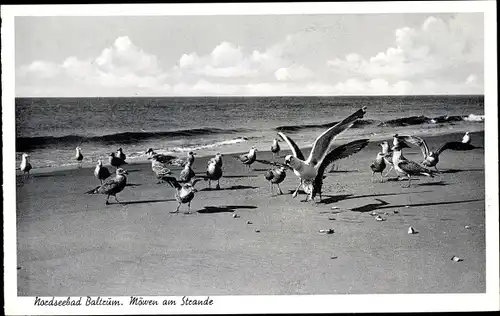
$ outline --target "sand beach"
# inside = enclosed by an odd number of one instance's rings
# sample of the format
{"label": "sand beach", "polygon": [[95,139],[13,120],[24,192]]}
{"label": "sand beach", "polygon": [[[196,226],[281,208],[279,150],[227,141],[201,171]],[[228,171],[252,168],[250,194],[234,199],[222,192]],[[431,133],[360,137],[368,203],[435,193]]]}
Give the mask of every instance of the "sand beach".
{"label": "sand beach", "polygon": [[[373,182],[369,166],[380,149],[378,139],[350,158],[338,161],[336,171],[326,175],[322,201],[302,202],[304,193],[294,199],[291,195],[300,180],[290,171],[281,186],[285,194],[271,193],[263,174],[270,166],[254,162],[251,172],[229,154],[224,156],[224,171],[220,190],[208,190],[206,181],[197,182],[198,191],[192,203],[192,214],[183,214],[188,206],[182,205],[180,214],[170,214],[176,207],[174,189],[165,184],[157,184],[149,163],[134,163],[126,166],[129,186],[117,196],[123,204],[105,205],[105,196],[83,194],[99,184],[91,168],[34,172],[32,179],[23,180],[18,172],[16,193],[18,296],[149,295],[243,295],[264,294],[485,293],[485,169],[483,148],[465,152],[445,151],[438,166],[443,174],[434,178],[418,177],[409,188],[402,188],[402,181]],[[461,139],[463,132],[425,138],[431,148],[436,148],[448,141]],[[209,157],[197,157],[194,164],[195,173],[204,174]],[[406,158],[418,161],[422,158],[418,147],[404,150]],[[484,132],[471,133],[474,145],[484,147]],[[272,160],[271,152],[258,152],[258,158]],[[279,162],[289,152],[284,143]],[[332,234],[319,233],[323,229],[334,229]],[[410,225],[418,233],[407,234]],[[463,258],[460,262],[451,261],[452,256]],[[376,221],[373,211],[385,220]],[[181,168],[172,168],[176,176]]]}

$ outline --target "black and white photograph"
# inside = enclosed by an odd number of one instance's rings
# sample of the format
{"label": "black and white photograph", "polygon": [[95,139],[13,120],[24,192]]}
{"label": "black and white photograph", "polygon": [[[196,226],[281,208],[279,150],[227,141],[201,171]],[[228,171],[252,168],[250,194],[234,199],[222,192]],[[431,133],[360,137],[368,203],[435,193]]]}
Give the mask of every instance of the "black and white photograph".
{"label": "black and white photograph", "polygon": [[448,311],[499,310],[497,61],[495,1],[379,2],[319,3],[60,5],[2,6],[2,74],[5,294],[6,314],[164,314],[314,312]]}

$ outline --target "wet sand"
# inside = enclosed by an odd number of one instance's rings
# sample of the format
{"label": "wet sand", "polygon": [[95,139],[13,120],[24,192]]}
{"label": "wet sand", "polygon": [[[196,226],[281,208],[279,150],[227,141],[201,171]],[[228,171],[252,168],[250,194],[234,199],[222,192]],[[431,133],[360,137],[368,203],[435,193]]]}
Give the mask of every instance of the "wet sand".
{"label": "wet sand", "polygon": [[[188,295],[398,293],[485,293],[485,211],[484,148],[465,152],[445,151],[438,166],[444,173],[436,178],[419,177],[410,188],[403,188],[400,181],[373,182],[369,166],[380,148],[377,140],[352,157],[338,161],[336,172],[326,174],[322,203],[302,202],[304,194],[294,199],[291,195],[299,180],[291,171],[281,186],[285,195],[272,194],[263,175],[268,166],[254,163],[250,172],[230,155],[224,156],[224,176],[221,180],[221,190],[207,190],[207,181],[197,183],[198,192],[192,202],[192,214],[182,214],[188,206],[182,205],[180,214],[170,214],[176,207],[173,189],[166,184],[158,184],[148,163],[127,165],[129,186],[117,196],[123,204],[105,205],[105,196],[83,194],[99,184],[91,169],[64,170],[37,174],[24,182],[18,177],[17,198],[18,296],[139,295]],[[432,149],[447,141],[461,140],[462,133],[425,138]],[[404,150],[405,157],[419,161],[423,158],[417,147]],[[197,157],[193,169],[203,175],[208,157]],[[484,133],[472,133],[472,144],[483,147]],[[271,159],[270,152],[258,152],[258,159]],[[386,221],[376,221],[372,211],[378,212]],[[319,229],[334,229],[334,234],[321,234]],[[409,225],[419,233],[411,235],[407,233]],[[451,261],[452,256],[463,258],[461,262]],[[283,150],[279,155],[283,157],[290,152]],[[176,175],[181,168],[172,168]]]}

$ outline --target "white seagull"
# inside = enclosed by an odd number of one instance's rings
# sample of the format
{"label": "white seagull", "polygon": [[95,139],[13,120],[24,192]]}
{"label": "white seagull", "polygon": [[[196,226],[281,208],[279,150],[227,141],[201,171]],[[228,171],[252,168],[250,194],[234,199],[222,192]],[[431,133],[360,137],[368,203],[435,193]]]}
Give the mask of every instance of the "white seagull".
{"label": "white seagull", "polygon": [[22,160],[20,166],[20,170],[25,174],[25,178],[26,178],[30,176],[30,173],[29,173],[32,168],[32,166],[29,161],[29,157],[31,156],[23,152],[22,156]]}
{"label": "white seagull", "polygon": [[279,140],[275,138],[273,141],[271,148],[271,152],[273,153],[273,160],[275,157],[275,155],[279,155],[280,149],[281,149],[279,144]]}
{"label": "white seagull", "polygon": [[101,184],[103,183],[103,179],[104,180],[111,176],[111,175],[108,169],[102,165],[102,161],[99,159],[97,163],[97,165],[94,171],[94,174],[96,178],[100,180]]}
{"label": "white seagull", "polygon": [[[303,156],[296,144],[292,143],[287,136],[280,132],[278,134],[288,144],[292,151],[293,155],[287,155],[285,158],[285,164],[293,168],[295,174],[299,177],[301,181],[293,196],[294,198],[298,193],[298,189],[302,186],[304,182],[313,183],[318,175],[318,170],[320,167],[328,152],[330,146],[335,137],[345,130],[351,127],[357,119],[362,118],[366,112],[366,107],[364,107],[357,111],[332,127],[328,129],[324,132],[315,140],[308,158],[305,161]],[[312,189],[310,193],[312,196]]]}
{"label": "white seagull", "polygon": [[122,148],[119,148],[117,151],[116,156],[121,159],[125,161],[126,160],[126,156],[123,152]]}
{"label": "white seagull", "polygon": [[201,178],[194,179],[193,182],[189,182],[181,185],[175,177],[166,177],[165,180],[168,183],[174,188],[176,189],[175,198],[178,203],[176,210],[169,213],[178,213],[181,205],[182,204],[188,203],[188,212],[185,213],[190,214],[190,204],[195,195],[197,191],[194,187],[197,182],[201,180]]}
{"label": "white seagull", "polygon": [[75,159],[77,160],[81,167],[81,164],[83,160],[83,155],[81,151],[81,147],[77,146],[76,149]]}
{"label": "white seagull", "polygon": [[470,132],[466,132],[462,139],[462,143],[469,144],[471,140],[469,133]]}
{"label": "white seagull", "polygon": [[256,157],[256,153],[258,150],[254,147],[256,146],[252,146],[252,147],[248,153],[240,155],[233,158],[240,160],[243,164],[247,165],[249,171],[251,169],[251,165],[256,161],[257,155]]}

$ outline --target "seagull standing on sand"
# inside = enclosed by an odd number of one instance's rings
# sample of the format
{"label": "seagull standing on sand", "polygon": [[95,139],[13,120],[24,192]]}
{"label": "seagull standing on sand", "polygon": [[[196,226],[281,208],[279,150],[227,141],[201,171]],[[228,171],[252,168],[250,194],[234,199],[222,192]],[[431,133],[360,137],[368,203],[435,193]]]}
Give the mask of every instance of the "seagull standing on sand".
{"label": "seagull standing on sand", "polygon": [[97,163],[97,165],[94,171],[94,174],[96,178],[100,180],[102,186],[103,180],[104,180],[111,176],[111,175],[108,169],[102,165],[102,161],[99,159]]}
{"label": "seagull standing on sand", "polygon": [[476,148],[476,147],[467,143],[452,141],[454,142],[448,142],[442,145],[439,149],[435,151],[431,151],[428,146],[426,142],[422,138],[415,136],[407,136],[406,141],[412,144],[419,146],[422,152],[424,159],[422,165],[429,167],[434,167],[438,173],[437,165],[439,161],[439,155],[444,151],[448,149],[461,151],[470,150]]}
{"label": "seagull standing on sand", "polygon": [[256,154],[257,150],[254,145],[252,147],[249,152],[250,153],[244,154],[233,158],[239,159],[243,164],[245,164],[247,167],[249,172],[251,169],[251,165],[255,162],[257,157]]}
{"label": "seagull standing on sand", "polygon": [[462,139],[462,143],[467,144],[469,144],[471,140],[469,133],[470,132],[466,132]]}
{"label": "seagull standing on sand", "polygon": [[286,171],[287,167],[286,166],[282,166],[277,168],[268,170],[264,175],[267,181],[268,180],[270,184],[271,196],[273,193],[273,184],[277,185],[279,191],[278,191],[280,195],[283,194],[283,193],[279,185],[282,181],[283,182],[286,177]]}
{"label": "seagull standing on sand", "polygon": [[171,170],[166,166],[170,163],[170,161],[176,157],[170,156],[172,159],[166,159],[166,155],[157,154],[147,159],[151,160],[151,166],[152,170],[156,175],[159,180],[157,183],[158,184],[163,182],[165,177],[171,174]]}
{"label": "seagull standing on sand", "polygon": [[390,167],[389,171],[384,175],[387,177],[392,170],[394,168],[392,160],[393,152],[394,151],[390,150],[389,144],[386,140],[379,145],[382,147],[382,153],[385,164],[390,166]]}
{"label": "seagull standing on sand", "polygon": [[30,164],[29,159],[30,155],[23,153],[22,156],[22,160],[20,165],[20,169],[24,174],[26,179],[27,178],[30,176],[30,170],[32,169],[32,165]]}
{"label": "seagull standing on sand", "polygon": [[386,155],[382,152],[378,152],[375,160],[370,166],[370,167],[372,171],[372,180],[373,182],[373,177],[375,173],[380,173],[381,177],[381,182],[383,182],[383,172],[386,167],[385,156]]}
{"label": "seagull standing on sand", "polygon": [[[329,147],[336,136],[353,125],[356,120],[363,117],[366,112],[366,107],[364,107],[357,111],[332,127],[328,129],[317,138],[313,144],[311,151],[307,160],[306,161],[295,143],[291,142],[287,136],[280,132],[278,134],[285,140],[292,150],[293,155],[287,155],[285,158],[285,164],[293,168],[294,172],[300,179],[300,183],[292,197],[297,197],[299,188],[307,181],[309,189],[315,181],[318,174],[318,170],[327,154]],[[309,197],[312,197],[313,191],[312,188],[309,192]]]}
{"label": "seagull standing on sand", "polygon": [[185,204],[188,203],[188,210],[187,214],[191,213],[190,210],[190,204],[194,197],[197,191],[194,187],[197,182],[201,180],[200,178],[192,180],[194,182],[189,182],[181,185],[176,179],[175,177],[165,177],[165,181],[171,185],[172,187],[176,189],[175,199],[177,200],[178,204],[176,210],[169,213],[178,213],[180,208],[181,204]]}
{"label": "seagull standing on sand", "polygon": [[215,157],[210,160],[213,160],[216,164],[216,165],[220,167],[221,169],[223,165],[222,157],[224,157],[222,156],[224,155],[219,152],[215,155]]}
{"label": "seagull standing on sand", "polygon": [[151,158],[155,157],[155,160],[162,163],[169,163],[174,160],[178,159],[178,157],[170,155],[159,154],[155,152],[152,148],[150,148],[145,152],[148,157],[148,159],[153,159]]}
{"label": "seagull standing on sand", "polygon": [[192,163],[188,161],[185,165],[183,170],[180,172],[179,179],[180,182],[188,182],[193,178],[195,177],[195,173],[192,169],[191,167]]}
{"label": "seagull standing on sand", "polygon": [[109,161],[110,165],[115,167],[117,169],[121,166],[128,163],[124,161],[124,160],[116,156],[114,152],[112,152],[109,156]]}
{"label": "seagull standing on sand", "polygon": [[273,153],[273,161],[275,157],[275,155],[279,155],[280,149],[279,140],[275,138],[273,141],[271,148],[271,152]]}
{"label": "seagull standing on sand", "polygon": [[121,203],[117,198],[116,195],[124,189],[126,185],[127,179],[125,175],[129,172],[119,167],[116,171],[116,176],[113,178],[106,181],[101,185],[92,190],[85,193],[88,194],[102,194],[107,195],[106,201],[106,205],[110,205],[108,200],[110,196],[114,196],[116,202]]}
{"label": "seagull standing on sand", "polygon": [[393,164],[396,171],[408,177],[408,184],[407,189],[411,184],[411,176],[424,175],[430,177],[434,177],[435,171],[429,169],[413,161],[406,159],[402,154],[402,149],[410,147],[403,142],[392,148],[393,152]]}
{"label": "seagull standing on sand", "polygon": [[76,148],[76,152],[75,159],[77,160],[80,165],[81,168],[81,164],[83,160],[83,155],[81,151],[81,147],[77,146]]}
{"label": "seagull standing on sand", "polygon": [[216,189],[220,189],[220,185],[219,181],[223,174],[221,164],[219,164],[215,158],[213,158],[209,160],[206,173],[208,181],[209,181],[209,188],[211,188],[211,181],[217,181]]}
{"label": "seagull standing on sand", "polygon": [[117,151],[116,156],[124,161],[126,160],[126,156],[123,152],[122,148],[119,148]]}

